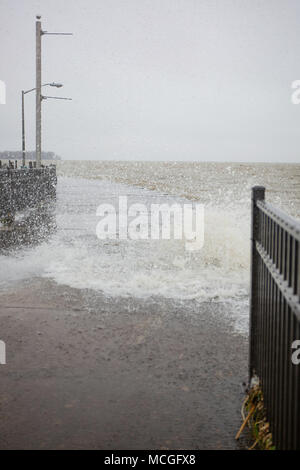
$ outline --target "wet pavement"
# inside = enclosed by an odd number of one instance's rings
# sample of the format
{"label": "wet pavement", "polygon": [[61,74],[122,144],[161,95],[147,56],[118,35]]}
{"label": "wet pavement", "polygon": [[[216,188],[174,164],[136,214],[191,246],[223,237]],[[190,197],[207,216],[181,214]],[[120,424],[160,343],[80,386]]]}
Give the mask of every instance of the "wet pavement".
{"label": "wet pavement", "polygon": [[130,298],[110,298],[94,291],[75,289],[57,284],[51,280],[37,278],[21,283],[20,287],[0,294],[0,318],[1,338],[7,345],[7,364],[0,366],[1,380],[0,403],[0,448],[6,449],[245,449],[246,441],[237,443],[234,437],[241,424],[240,410],[243,397],[242,382],[247,378],[247,340],[241,335],[234,333],[229,324],[219,320],[225,311],[231,308],[230,304],[205,302],[199,305],[189,301],[188,312],[177,302],[158,297],[145,300]]}

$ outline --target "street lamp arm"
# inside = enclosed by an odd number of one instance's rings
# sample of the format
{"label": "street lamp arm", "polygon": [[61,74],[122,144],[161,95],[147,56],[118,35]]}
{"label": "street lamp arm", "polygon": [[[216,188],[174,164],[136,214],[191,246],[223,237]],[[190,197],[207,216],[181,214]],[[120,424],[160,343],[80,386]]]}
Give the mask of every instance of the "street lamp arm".
{"label": "street lamp arm", "polygon": [[[41,85],[41,87],[50,86],[60,87],[63,85],[59,84],[55,84],[53,81],[52,83],[48,83]],[[25,91],[22,92],[25,94],[29,93],[36,90],[36,87],[29,90]]]}
{"label": "street lamp arm", "polygon": [[41,85],[41,87],[48,86],[59,86],[57,85],[62,86],[61,84],[57,84],[53,82],[49,83],[48,83]]}
{"label": "street lamp arm", "polygon": [[26,94],[36,90],[36,88],[32,88],[32,89],[25,91],[23,91],[23,94]]}
{"label": "street lamp arm", "polygon": [[41,35],[73,35],[73,33],[65,32],[67,33],[63,32],[53,32],[41,31]]}
{"label": "street lamp arm", "polygon": [[41,96],[42,99],[52,99],[67,100],[72,100],[72,98],[59,97],[47,96]]}

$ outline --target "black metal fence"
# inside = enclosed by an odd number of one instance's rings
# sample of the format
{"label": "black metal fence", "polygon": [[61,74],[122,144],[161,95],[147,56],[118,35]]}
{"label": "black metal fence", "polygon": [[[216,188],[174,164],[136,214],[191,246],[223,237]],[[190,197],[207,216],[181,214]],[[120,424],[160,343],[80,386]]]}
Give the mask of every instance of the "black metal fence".
{"label": "black metal fence", "polygon": [[300,340],[300,223],[265,201],[265,188],[257,186],[252,189],[252,240],[250,334],[250,378],[257,376],[260,380],[274,444],[277,449],[300,450],[300,367],[292,359],[294,341]]}
{"label": "black metal fence", "polygon": [[56,185],[57,181],[56,174],[56,166],[49,166],[37,169],[33,167],[30,168],[0,167],[0,217],[12,216],[17,212],[28,208],[37,206],[41,202],[49,198],[55,197],[56,193]]}

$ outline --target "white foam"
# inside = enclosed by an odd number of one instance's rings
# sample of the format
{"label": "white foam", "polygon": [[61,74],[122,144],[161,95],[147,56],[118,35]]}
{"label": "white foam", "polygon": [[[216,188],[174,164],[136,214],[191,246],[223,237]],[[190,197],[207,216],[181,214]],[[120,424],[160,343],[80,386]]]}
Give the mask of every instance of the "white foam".
{"label": "white foam", "polygon": [[[14,256],[0,256],[0,287],[4,288],[12,282],[39,276],[52,279],[57,282],[74,288],[99,290],[110,296],[130,296],[144,298],[151,296],[162,296],[166,298],[182,300],[192,299],[198,302],[206,301],[247,300],[249,275],[249,221],[240,213],[210,207],[205,210],[205,239],[203,248],[196,252],[186,252],[184,240],[146,240],[142,241],[122,240],[97,240],[95,229],[98,221],[95,210],[98,204],[97,193],[103,198],[130,190],[124,186],[96,181],[92,183],[84,180],[60,181],[57,218],[58,230],[49,242],[19,252]],[[148,197],[153,197],[153,192],[139,189],[131,190],[131,197],[137,197],[146,201]]]}
{"label": "white foam", "polygon": [[[232,216],[216,210],[211,210],[206,215],[204,247],[198,252],[186,252],[184,241],[179,240],[137,241],[127,240],[123,241],[115,240],[102,241],[97,239],[95,233],[58,232],[49,243],[45,243],[35,248],[25,250],[14,257],[1,256],[1,268],[0,283],[5,283],[34,276],[50,277],[59,283],[68,285],[72,287],[98,289],[110,295],[144,296],[160,295],[185,299],[222,299],[247,295],[249,260],[249,243],[241,225],[232,224]],[[97,221],[95,216],[95,226]]]}

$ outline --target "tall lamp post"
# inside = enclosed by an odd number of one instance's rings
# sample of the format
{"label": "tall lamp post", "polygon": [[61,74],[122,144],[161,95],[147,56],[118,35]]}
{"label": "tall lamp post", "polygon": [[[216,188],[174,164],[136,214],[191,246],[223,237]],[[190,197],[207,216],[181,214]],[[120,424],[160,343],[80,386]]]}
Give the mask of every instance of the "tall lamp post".
{"label": "tall lamp post", "polygon": [[[72,35],[72,33],[53,33],[42,30],[41,25],[41,16],[37,15],[36,18],[36,89],[36,151],[36,160],[37,168],[40,168],[41,164],[41,107],[42,99],[47,97],[42,97],[41,92],[41,37],[46,34],[51,35]],[[55,97],[48,97],[53,98],[58,99]]]}
{"label": "tall lamp post", "polygon": [[[22,90],[22,165],[24,168],[25,164],[25,117],[25,113],[24,98],[25,94],[32,92],[36,90],[36,88],[32,88],[32,89],[26,91]],[[46,86],[50,86],[58,88],[62,87],[63,85],[59,83],[51,82],[53,83],[47,83],[43,85],[42,86],[42,87]]]}

